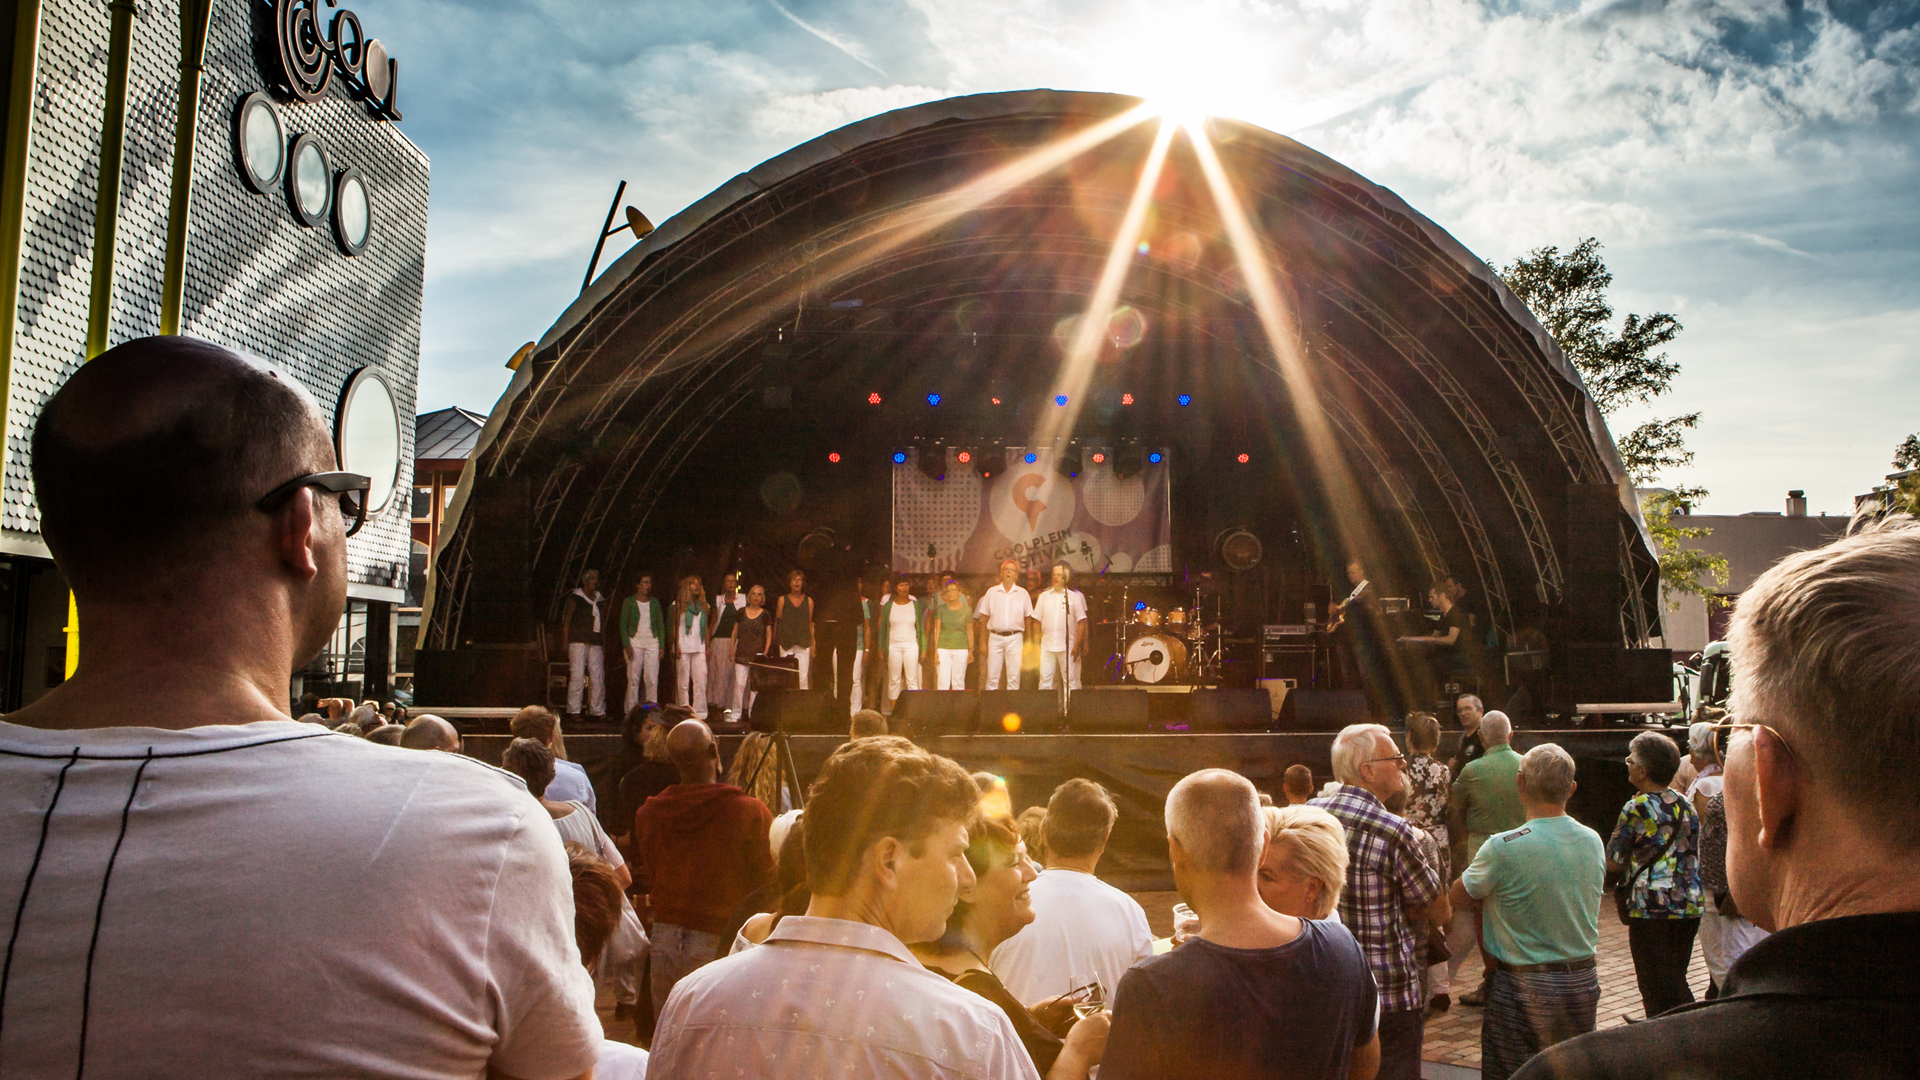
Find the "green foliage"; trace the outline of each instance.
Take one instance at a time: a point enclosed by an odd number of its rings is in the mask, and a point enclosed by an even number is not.
[[[1683,487],[1670,492],[1648,492],[1642,498],[1642,516],[1656,545],[1661,577],[1662,600],[1669,609],[1677,609],[1680,599],[1686,596],[1702,596],[1710,611],[1727,603],[1719,592],[1730,580],[1729,562],[1724,556],[1684,548],[1679,541],[1709,536],[1712,529],[1675,522],[1676,516],[1685,521],[1684,510],[1707,493],[1703,489]]]
[[[1502,270],[1502,278],[1549,332],[1578,371],[1601,415],[1610,416],[1627,405],[1646,403],[1669,392],[1680,366],[1659,349],[1673,340],[1683,327],[1672,314],[1626,315],[1617,334],[1612,328],[1615,312],[1606,294],[1614,279],[1600,255],[1600,241],[1589,236],[1564,254],[1555,246],[1538,247]],[[1685,447],[1685,432],[1698,426],[1699,412],[1645,422],[1616,442],[1624,465],[1637,483],[1651,484],[1664,469],[1689,465],[1694,457]]]
[[[1892,464],[1894,469],[1900,470],[1920,468],[1920,434],[1910,434],[1896,449]]]

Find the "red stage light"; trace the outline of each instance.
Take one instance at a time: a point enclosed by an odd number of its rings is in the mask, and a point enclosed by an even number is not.
[[[875,392],[869,394],[867,399],[869,404],[878,405],[882,403],[882,398],[879,393]]]
[[[962,464],[967,464],[971,462],[971,454],[966,451],[960,451],[957,455],[957,461]]]
[[[1246,453],[1242,453],[1237,456],[1237,461],[1242,464],[1246,464],[1250,462],[1250,455]]]
[[[1134,396],[1130,393],[1124,393],[1121,398],[1121,404],[1124,406],[1130,406],[1134,404]]]
[[[998,406],[1002,404],[1001,398],[996,397],[990,398],[992,405]]]
[[[831,452],[828,456],[829,463],[839,463],[841,460],[841,455],[837,452]]]
[[[1106,455],[1103,453],[1097,452],[1092,455],[1093,464],[1103,464],[1106,460]]]

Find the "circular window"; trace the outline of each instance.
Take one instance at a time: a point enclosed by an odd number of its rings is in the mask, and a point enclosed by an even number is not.
[[[332,216],[333,229],[336,241],[343,252],[349,256],[358,255],[364,250],[370,237],[372,210],[367,186],[358,169],[350,167],[340,173],[335,183]]]
[[[265,93],[255,92],[244,97],[236,113],[235,139],[243,179],[256,192],[269,193],[281,179],[287,159],[287,140],[285,130],[277,109]]]
[[[290,202],[297,217],[307,226],[317,226],[326,222],[332,194],[332,171],[324,145],[314,135],[302,134],[294,139],[288,156],[287,189]]]
[[[373,517],[386,507],[397,485],[401,463],[401,434],[399,413],[390,389],[382,377],[370,366],[359,370],[350,378],[341,396],[336,421],[336,447],[341,470],[370,476],[368,516]]]

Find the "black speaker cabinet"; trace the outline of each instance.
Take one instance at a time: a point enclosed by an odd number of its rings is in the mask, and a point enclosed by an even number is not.
[[[1265,732],[1272,729],[1271,695],[1264,689],[1199,689],[1191,694],[1191,730],[1202,732]]]
[[[544,700],[545,665],[535,646],[508,646],[441,650],[420,650],[415,653],[414,700],[430,707],[519,707]]]
[[[901,695],[895,707],[890,727],[892,733],[920,740],[946,735],[965,735],[974,733],[979,706],[979,696],[976,692],[955,690],[905,690]]]
[[[1349,725],[1370,722],[1365,691],[1349,690],[1332,690],[1302,691],[1296,690],[1287,695],[1281,709],[1278,728],[1286,732],[1337,732]]]
[[[1072,692],[1069,702],[1068,729],[1075,733],[1140,734],[1149,730],[1151,696],[1147,690],[1131,688],[1096,688]]]
[[[750,709],[749,724],[754,731],[796,734],[844,734],[848,731],[850,718],[832,707],[833,700],[827,692],[818,690],[776,689],[758,692]]]
[[[1050,733],[1058,730],[1061,718],[1059,696],[1057,690],[986,690],[980,692],[977,730],[983,734],[1026,733]],[[1017,725],[1010,718],[1018,718]]]

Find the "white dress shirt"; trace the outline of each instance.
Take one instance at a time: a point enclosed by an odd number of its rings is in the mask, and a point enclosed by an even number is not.
[[[1087,617],[1083,595],[1073,590],[1056,591],[1050,588],[1042,591],[1034,606],[1034,617],[1040,622],[1043,650],[1051,652],[1066,652],[1075,637],[1079,623]]]
[[[1006,586],[997,584],[984,593],[976,613],[987,618],[989,632],[1024,632],[1027,618],[1033,613],[1031,598],[1026,589],[1018,585]]]
[[[1126,893],[1083,872],[1053,866],[1040,874],[1029,887],[1035,920],[993,950],[989,967],[1021,1004],[1030,1006],[1077,988],[1069,980],[1097,978],[1111,1003],[1126,969],[1152,954],[1153,939],[1144,910]]]
[[[649,1065],[651,1075],[698,1080],[785,1076],[969,1080],[1038,1080],[1038,1074],[1006,1014],[991,1002],[924,968],[900,941],[884,929],[861,922],[798,916],[782,919],[763,945],[704,965],[677,983],[660,1016]]]

